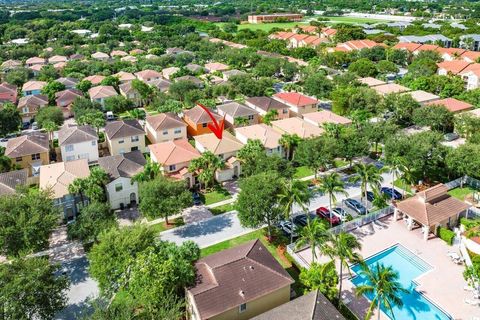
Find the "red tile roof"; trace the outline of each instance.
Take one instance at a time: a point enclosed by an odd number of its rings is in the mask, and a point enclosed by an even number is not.
[[[443,106],[451,112],[459,112],[474,109],[473,105],[470,104],[466,102],[452,98],[445,98],[447,99],[443,99],[427,103],[426,105],[438,105]]]
[[[444,69],[448,72],[450,72],[454,74],[457,74],[464,70],[464,69],[470,65],[470,63],[466,61],[462,60],[453,60],[451,61],[445,61],[438,63],[437,64],[438,68],[440,69]]]
[[[393,48],[393,49],[397,49],[399,50],[401,49],[406,50],[412,52],[418,49],[418,48],[422,45],[417,43],[413,43],[399,42],[401,43],[397,43]]]
[[[300,107],[318,103],[318,100],[315,99],[296,92],[282,92],[274,95],[273,97],[283,102],[291,104]]]

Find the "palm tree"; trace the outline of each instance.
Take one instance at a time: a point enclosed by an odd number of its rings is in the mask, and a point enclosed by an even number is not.
[[[335,138],[339,138],[340,135],[344,127],[341,125],[334,123],[324,123],[322,126],[328,136]]]
[[[279,140],[279,144],[287,151],[287,159],[290,160],[293,158],[295,148],[297,147],[301,140],[301,138],[296,134],[283,134]]]
[[[328,174],[322,177],[319,182],[318,189],[321,193],[328,194],[329,198],[330,218],[330,227],[332,227],[331,220],[332,208],[332,204],[337,201],[336,198],[336,194],[342,194],[348,196],[348,194],[345,190],[344,184],[340,177],[340,176],[337,172],[333,172],[330,174]]]
[[[75,178],[73,182],[69,184],[68,188],[68,192],[73,195],[78,194],[80,195],[82,206],[85,205],[84,192],[86,185],[86,180],[81,178]]]
[[[314,263],[317,256],[316,253],[316,248],[321,248],[320,250],[322,253],[325,241],[328,237],[328,232],[327,227],[323,221],[319,219],[312,219],[314,220],[307,219],[307,225],[300,230],[299,238],[296,243],[296,248],[301,248],[305,246],[309,246],[311,250],[312,256],[312,263]]]
[[[367,207],[367,195],[368,187],[369,185],[372,189],[376,189],[380,188],[383,178],[381,172],[386,169],[378,169],[375,165],[371,164],[359,163],[354,165],[355,175],[351,179],[352,182],[356,182],[360,181],[361,183],[362,198],[366,199],[365,200],[365,207]]]
[[[199,180],[205,184],[205,188],[206,190],[210,184],[213,188],[215,176],[216,171],[223,169],[225,165],[224,161],[210,151],[208,151],[203,153],[201,157],[194,159],[190,162],[189,168],[189,172],[200,171],[198,176]]]
[[[50,143],[50,147],[53,151],[54,148],[53,143],[53,135],[54,131],[58,130],[58,126],[55,122],[48,120],[49,121],[45,121],[42,125],[42,127],[48,134],[48,138]]]
[[[146,117],[146,113],[143,109],[135,108],[136,109],[128,110],[127,113],[127,118],[135,119],[140,120],[144,120]]]
[[[234,119],[235,124],[239,127],[241,127],[249,125],[250,121],[249,122],[248,118],[244,117],[238,117]]]
[[[294,204],[299,205],[303,211],[307,211],[307,205],[310,201],[313,196],[312,192],[308,188],[307,184],[299,180],[294,179],[290,180],[284,179],[282,185],[281,191],[278,195],[279,200],[279,204],[283,210],[284,214],[286,220],[290,220],[293,226],[293,220],[292,211]],[[290,243],[294,242],[293,241],[293,231],[290,238]]]
[[[134,176],[131,178],[132,183],[136,181],[139,182],[143,182],[152,180],[156,178],[161,172],[161,168],[159,164],[155,162],[152,161],[151,158],[147,158],[147,162],[144,167],[144,170],[138,173]]]
[[[340,298],[342,290],[343,267],[346,267],[350,274],[349,266],[348,262],[360,260],[360,256],[353,251],[361,249],[361,245],[358,241],[355,236],[349,233],[341,232],[337,234],[330,233],[325,252],[328,255],[333,259],[336,258],[339,260],[339,284],[338,299],[340,304]]]
[[[272,109],[267,112],[263,118],[263,122],[267,125],[270,126],[272,121],[276,119],[277,119],[278,115],[278,111],[276,109]]]
[[[371,270],[366,264],[362,264],[362,269],[359,274],[367,279],[366,283],[356,287],[356,295],[358,296],[366,294],[373,296],[365,319],[370,319],[372,313],[375,308],[379,310],[377,319],[380,319],[380,309],[383,304],[391,313],[393,318],[395,318],[393,312],[393,306],[403,306],[403,302],[400,295],[403,293],[409,293],[398,280],[399,276],[398,272],[394,270],[391,266],[385,266],[380,263],[376,263]]]

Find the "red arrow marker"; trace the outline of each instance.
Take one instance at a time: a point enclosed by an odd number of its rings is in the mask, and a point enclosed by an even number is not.
[[[203,109],[204,109],[212,120],[214,122],[208,124],[208,128],[212,131],[219,140],[223,139],[222,138],[223,133],[224,129],[224,122],[225,116],[218,123],[216,119],[207,107],[199,103],[196,104]]]

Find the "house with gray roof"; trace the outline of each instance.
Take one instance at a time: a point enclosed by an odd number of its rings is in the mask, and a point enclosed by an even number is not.
[[[106,140],[110,154],[111,156],[118,155],[132,151],[139,150],[145,153],[145,133],[143,128],[137,120],[130,119],[128,120],[110,122],[106,125],[105,130]]]
[[[94,162],[98,160],[99,154],[97,140],[98,142],[98,136],[94,128],[88,125],[79,126],[73,125],[66,125],[58,133],[58,141],[63,161],[67,162],[79,159],[86,159],[90,162]]]
[[[28,171],[27,169],[22,169],[20,170],[16,170],[3,173],[0,173],[0,196],[10,195],[15,194],[17,187],[27,185]]]
[[[430,34],[432,35],[417,36],[411,35],[403,36],[399,36],[398,38],[399,42],[416,43],[425,44],[429,43],[434,44],[440,44],[444,47],[448,48],[452,46],[452,39],[449,38],[441,34]]]
[[[460,47],[464,48],[464,49],[476,51],[480,51],[480,34],[468,34],[460,36]]]
[[[259,112],[240,103],[236,102],[230,102],[217,106],[217,111],[220,116],[224,116],[226,121],[227,125],[235,127],[240,126],[257,124],[259,119]],[[238,120],[243,119],[245,120]]]
[[[112,209],[122,209],[126,207],[135,206],[138,202],[138,183],[131,180],[138,173],[142,172],[146,163],[146,160],[141,151],[137,150],[134,151],[112,156],[103,157],[98,160],[99,166],[108,174],[110,181],[106,186],[108,200]]]

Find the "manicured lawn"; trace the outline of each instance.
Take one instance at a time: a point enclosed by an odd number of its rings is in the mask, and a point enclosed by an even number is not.
[[[225,213],[231,211],[235,210],[235,203],[229,203],[231,204],[227,204],[220,206],[212,208],[209,208],[209,210],[213,215],[217,215]]]
[[[170,224],[167,226],[165,222],[155,223],[157,224],[150,225],[150,229],[154,231],[155,233],[159,233],[166,230],[180,226],[184,225],[183,217],[182,219],[181,217],[173,220],[169,220]]]
[[[251,24],[247,23],[238,25],[238,29],[240,30],[244,29],[257,30],[261,30],[267,32],[274,28],[289,29],[290,29],[298,25],[304,25],[308,23],[304,22],[286,22],[284,23],[277,23],[255,24]],[[215,23],[220,27],[225,23]]]
[[[225,200],[230,199],[231,197],[227,190],[217,185],[214,189],[208,192],[204,193],[200,193],[200,197],[202,202],[206,205],[207,205],[219,202]]]
[[[314,171],[309,168],[305,166],[301,166],[296,168],[296,171],[293,177],[298,179],[314,175]]]
[[[450,195],[458,199],[463,201],[465,198],[467,196],[478,190],[473,189],[469,187],[465,187],[463,188],[456,188],[449,191],[448,192]]]

